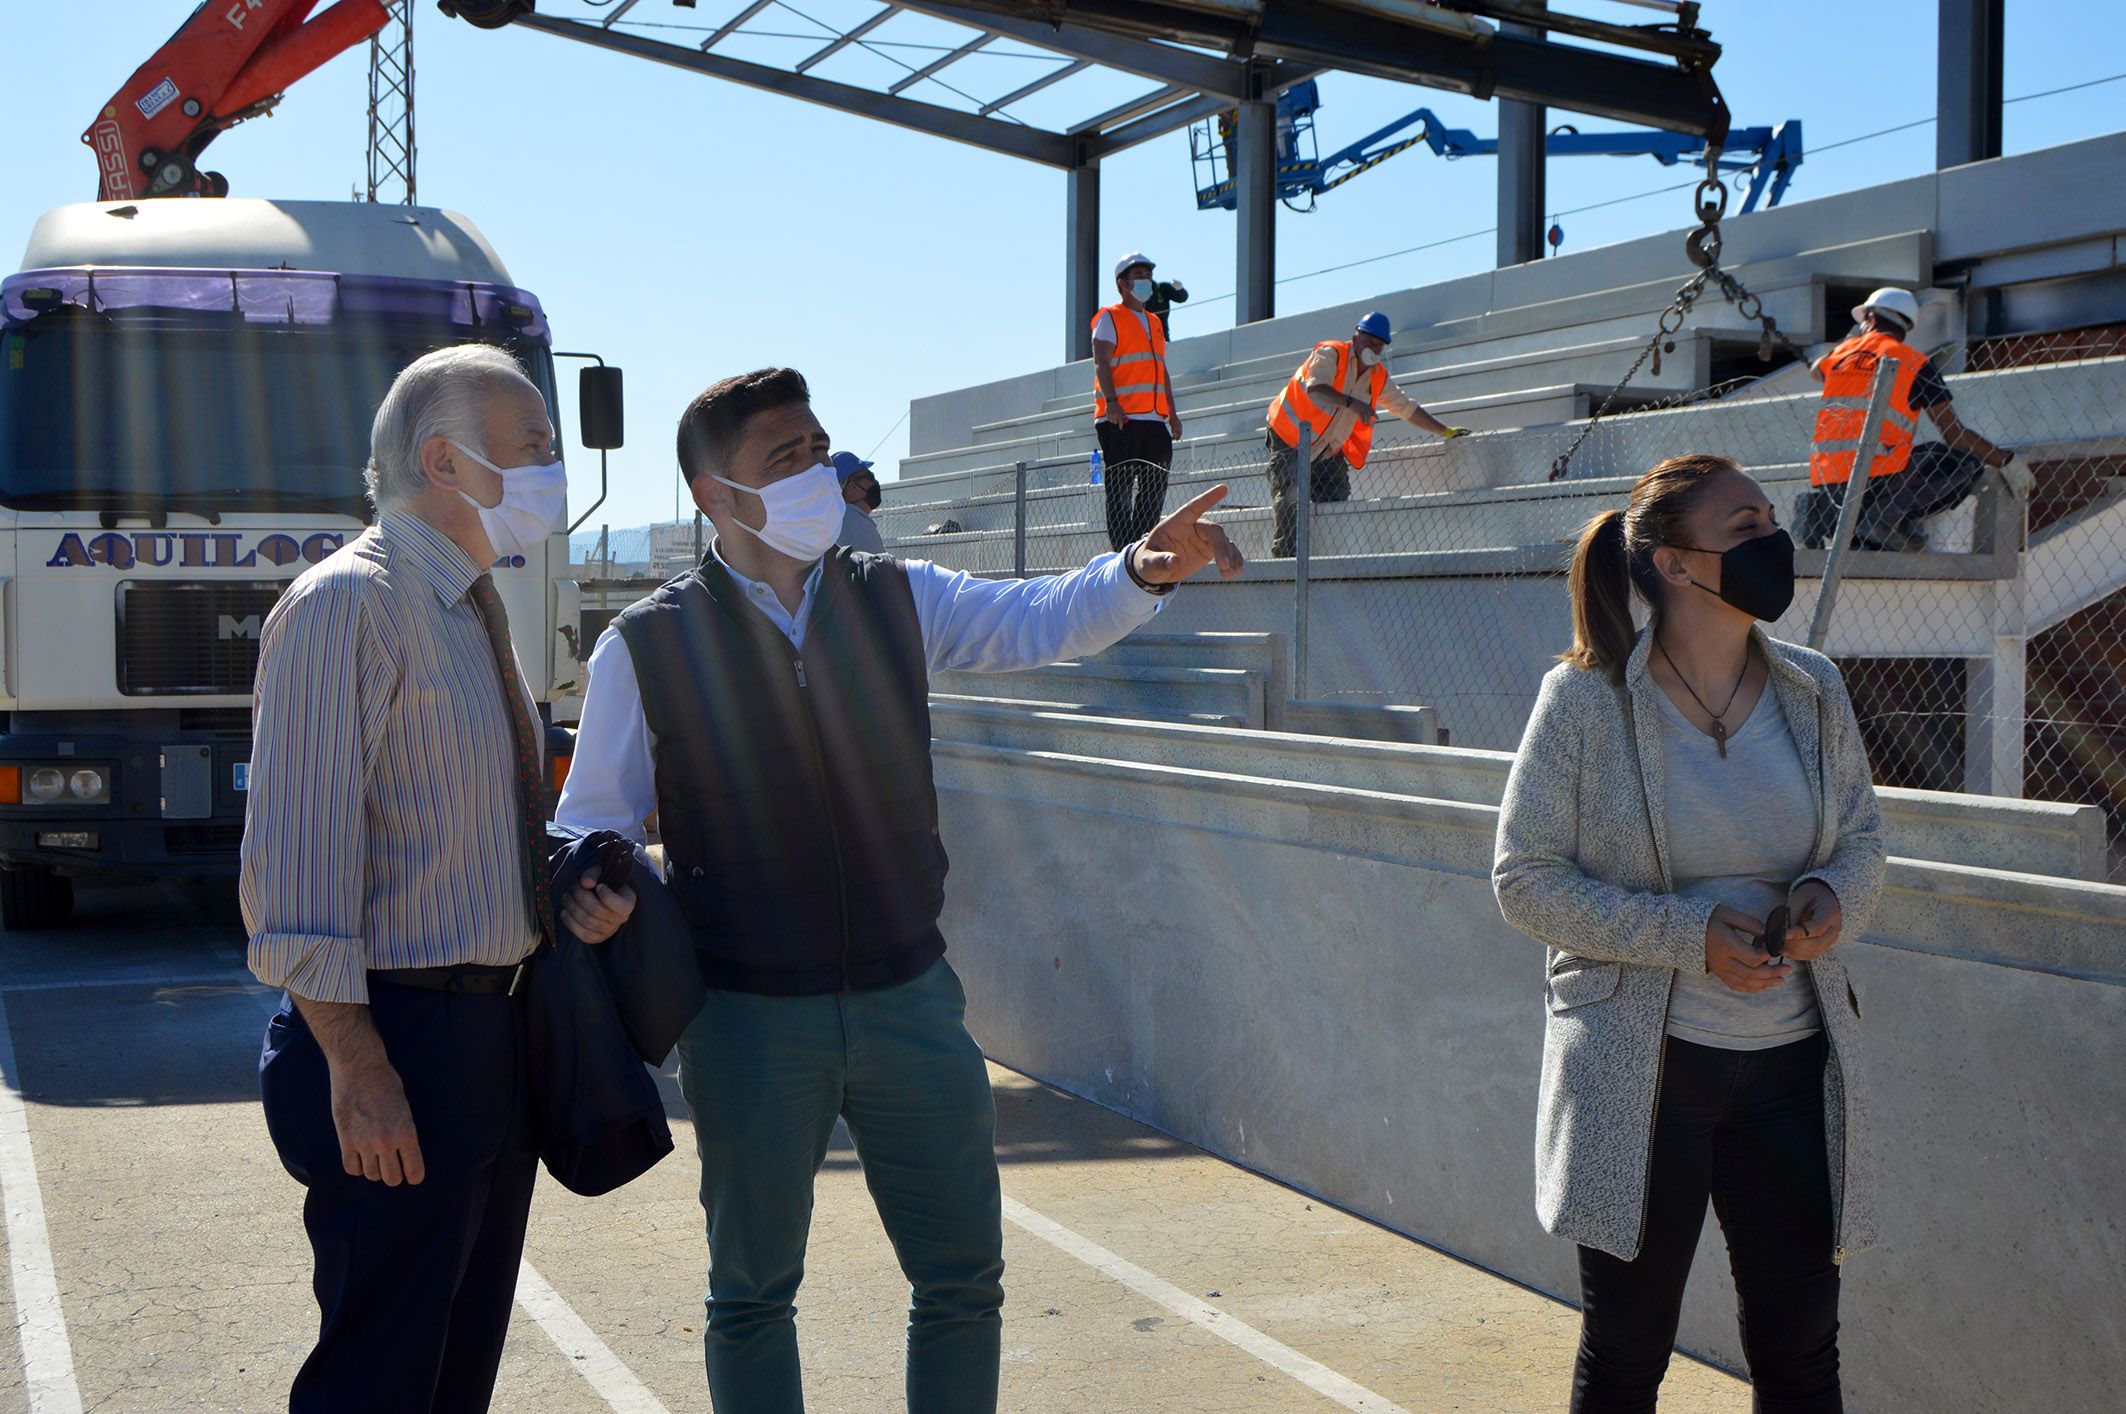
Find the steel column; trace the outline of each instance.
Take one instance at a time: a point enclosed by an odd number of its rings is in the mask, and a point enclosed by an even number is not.
[[[2000,156],[2002,149],[2003,54],[2005,0],[1940,0],[1937,42],[1937,168],[1946,168]]]
[[[1276,105],[1274,99],[1258,99],[1238,105],[1233,161],[1237,197],[1236,256],[1236,324],[1244,324],[1270,319],[1274,313],[1274,263],[1276,194]]]
[[[1543,251],[1546,197],[1546,108],[1539,104],[1504,99],[1500,100],[1497,152],[1497,266],[1504,267],[1541,259]],[[1541,31],[1529,25],[1513,23],[1500,26],[1503,33],[1541,40]]]
[[[1103,301],[1102,267],[1099,256],[1100,214],[1100,171],[1097,159],[1089,159],[1067,170],[1066,229],[1066,361],[1075,361],[1091,357],[1091,321]]]

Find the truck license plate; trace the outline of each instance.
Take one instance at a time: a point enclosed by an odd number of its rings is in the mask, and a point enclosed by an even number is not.
[[[235,763],[233,767],[233,789],[238,792],[248,792],[248,763]]]

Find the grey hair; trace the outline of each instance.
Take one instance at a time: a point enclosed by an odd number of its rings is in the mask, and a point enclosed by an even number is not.
[[[422,447],[433,437],[448,437],[484,454],[485,399],[511,382],[530,387],[521,364],[507,351],[486,343],[450,346],[421,356],[399,373],[379,405],[372,427],[372,451],[363,476],[369,499],[378,511],[405,506],[421,495],[428,483],[420,462]]]

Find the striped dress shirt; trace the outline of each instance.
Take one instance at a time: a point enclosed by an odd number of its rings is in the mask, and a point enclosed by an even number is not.
[[[481,569],[457,544],[414,515],[388,511],[377,526],[294,581],[263,625],[256,689],[253,757],[240,886],[252,970],[262,981],[316,1001],[365,1003],[369,969],[517,963],[537,941],[523,885],[514,730],[485,626],[467,592]]]

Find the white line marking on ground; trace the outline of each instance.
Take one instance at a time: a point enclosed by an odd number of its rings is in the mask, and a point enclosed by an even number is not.
[[[516,1298],[578,1372],[618,1414],[669,1414],[668,1410],[529,1263],[521,1259]]]
[[[272,1006],[277,1008],[279,994],[264,988],[246,976],[234,977],[225,972],[210,974],[169,975],[165,974],[107,975],[85,978],[48,978],[38,980],[0,983],[0,992],[21,992],[135,986],[170,987],[201,987],[212,986],[231,987],[270,999]]]
[[[1345,1408],[1370,1414],[1410,1414],[1403,1408],[1110,1251],[1007,1196],[1003,1200],[1003,1215],[1021,1228],[1098,1271],[1176,1313]]]
[[[670,1414],[668,1410],[618,1356],[606,1346],[557,1291],[521,1255],[516,1299],[579,1374],[619,1414]],[[240,982],[270,1016],[280,1008],[280,994],[253,982],[248,973],[242,973]]]
[[[21,1077],[6,1020],[4,1003],[0,1003],[0,1201],[4,1201],[5,1223],[26,1392],[31,1414],[80,1414],[83,1405],[74,1372],[71,1349],[56,1283],[56,1276],[21,1091]]]

